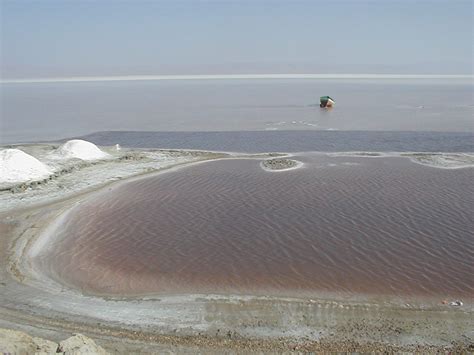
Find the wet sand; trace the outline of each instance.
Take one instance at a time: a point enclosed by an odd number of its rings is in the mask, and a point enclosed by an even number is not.
[[[308,350],[349,351],[414,350],[467,349],[473,342],[472,303],[459,308],[426,302],[401,304],[382,297],[377,300],[335,300],[320,298],[300,297],[196,294],[168,295],[132,298],[91,296],[44,277],[44,270],[37,274],[26,256],[37,238],[61,215],[77,204],[93,201],[98,195],[126,187],[127,183],[114,183],[105,190],[80,196],[52,204],[1,215],[1,280],[0,325],[29,331],[43,336],[47,333],[59,339],[65,333],[80,331],[93,337],[97,343],[111,350],[128,351],[166,349],[191,352],[197,348],[217,352],[221,349],[275,351]],[[223,162],[242,169],[236,159]],[[151,180],[145,179],[136,182],[142,184]],[[424,168],[430,170],[429,179],[435,169]],[[180,171],[186,176],[186,168]],[[157,179],[166,178],[166,173]]]

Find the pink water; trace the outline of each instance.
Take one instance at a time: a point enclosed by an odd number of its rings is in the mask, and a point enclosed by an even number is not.
[[[118,295],[153,293],[227,293],[260,294],[277,293],[292,294],[323,291],[353,294],[418,295],[449,297],[472,297],[474,293],[474,223],[472,211],[474,206],[473,169],[436,169],[415,164],[404,158],[365,158],[331,157],[315,154],[305,154],[295,158],[305,162],[304,168],[285,172],[266,172],[261,169],[258,160],[234,160],[211,162],[124,184],[94,196],[72,211],[66,223],[57,233],[56,242],[36,258],[35,263],[53,278],[86,291]]]

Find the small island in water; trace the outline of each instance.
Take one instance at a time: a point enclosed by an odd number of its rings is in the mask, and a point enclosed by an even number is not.
[[[271,159],[263,160],[261,164],[264,169],[267,170],[275,171],[288,170],[296,168],[302,165],[302,163],[298,161],[290,159],[284,158],[275,158]]]

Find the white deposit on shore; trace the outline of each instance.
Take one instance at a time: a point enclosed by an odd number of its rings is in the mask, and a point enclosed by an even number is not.
[[[75,158],[83,160],[93,160],[106,159],[112,157],[106,153],[101,150],[94,144],[90,142],[82,140],[70,140],[60,146],[52,155],[59,158]]]
[[[0,184],[11,183],[21,183],[31,181],[44,179],[51,175],[52,171],[43,163],[34,157],[18,149],[6,149],[0,151]]]
[[[33,154],[31,155],[20,149],[8,149],[0,150],[0,187],[43,180],[47,178],[58,170],[64,167],[64,162],[71,159],[79,159],[85,161],[93,161],[113,158],[113,156],[99,149],[95,144],[82,140],[70,140],[68,141],[46,155],[42,154]]]
[[[39,203],[52,200],[97,187],[97,186],[136,175],[153,172],[180,164],[203,160],[212,159],[223,155],[206,152],[193,151],[135,150],[125,148],[117,150],[117,146],[111,147],[98,147],[92,143],[81,140],[71,140],[63,144],[33,144],[19,145],[14,149],[0,150],[0,211],[7,210],[11,208],[25,206],[32,203]]]

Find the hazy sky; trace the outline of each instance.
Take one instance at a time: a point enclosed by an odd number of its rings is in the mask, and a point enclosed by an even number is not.
[[[446,0],[352,1],[130,1],[42,1],[1,0],[1,68],[3,77],[26,77],[88,75],[153,74],[283,73],[413,73],[468,74],[473,73],[473,1]]]

